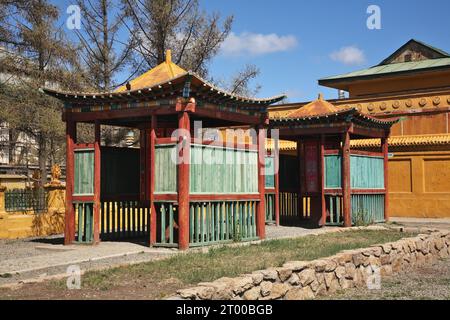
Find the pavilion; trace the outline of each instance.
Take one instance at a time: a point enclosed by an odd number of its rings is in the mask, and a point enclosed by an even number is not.
[[[266,99],[254,99],[230,93],[216,87],[193,72],[184,70],[171,61],[171,55],[169,50],[164,62],[113,92],[65,92],[49,89],[42,89],[46,93],[64,102],[63,119],[66,123],[67,161],[67,171],[65,243],[97,243],[102,239],[120,239],[142,236],[148,238],[150,245],[184,248],[240,240],[265,239],[265,189],[264,162],[257,161],[264,154],[265,132],[268,122],[267,106],[283,99],[283,95]],[[233,148],[216,141],[206,141],[193,138],[193,121],[202,121],[203,128],[209,128],[242,126],[255,128],[257,135],[250,144],[233,143]],[[140,130],[140,148],[115,148],[102,146],[101,125],[110,125]],[[95,140],[90,143],[77,143],[77,123],[87,123],[95,125]],[[216,160],[208,163],[187,161],[206,158]],[[174,162],[171,154],[175,154],[183,160]],[[224,158],[231,159],[231,164],[220,164]]]
[[[309,219],[313,225],[343,225],[348,227],[360,220],[370,223],[388,220],[388,199],[387,188],[388,139],[391,127],[398,119],[382,120],[363,114],[356,108],[348,106],[337,107],[326,101],[320,94],[318,99],[282,116],[270,118],[270,129],[279,129],[280,143],[285,150],[288,144],[295,144],[296,155],[281,154],[279,158],[279,209],[282,221],[291,222],[300,219]],[[350,141],[355,140],[373,138],[381,140],[381,149],[369,152],[350,149]]]

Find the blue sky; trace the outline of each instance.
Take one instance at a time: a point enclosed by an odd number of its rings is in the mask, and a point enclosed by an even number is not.
[[[327,0],[304,1],[299,0],[200,0],[202,8],[209,12],[219,12],[223,17],[234,14],[235,18],[231,37],[227,40],[225,49],[211,63],[210,74],[216,78],[228,78],[247,63],[256,64],[261,70],[261,74],[255,82],[263,87],[257,96],[264,97],[286,92],[290,102],[305,101],[316,98],[319,92],[323,92],[326,98],[337,98],[337,91],[318,86],[317,82],[319,78],[366,68],[377,64],[410,39],[413,38],[450,52],[450,28],[448,22],[448,14],[450,10],[450,0],[430,0],[426,1],[412,0],[347,0],[343,1]],[[370,15],[366,12],[369,5],[377,5],[381,10],[381,30],[368,30],[366,23]],[[61,8],[70,3],[70,0],[57,1]]]

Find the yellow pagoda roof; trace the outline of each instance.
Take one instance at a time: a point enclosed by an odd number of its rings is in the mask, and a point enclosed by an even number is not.
[[[190,94],[195,98],[199,95],[204,102],[215,102],[219,101],[223,105],[231,105],[235,107],[251,109],[259,111],[265,109],[269,105],[278,102],[286,97],[284,94],[268,98],[258,98],[242,96],[219,88],[209,82],[193,71],[187,71],[172,62],[170,49],[166,54],[166,60],[157,66],[111,92],[75,92],[63,91],[47,88],[40,88],[40,91],[56,98],[68,104],[87,105],[96,105],[100,103],[115,103],[129,101],[135,102],[139,100],[165,98],[169,96]]]
[[[166,55],[166,60],[154,68],[146,72],[134,79],[129,82],[130,90],[135,90],[153,87],[157,84],[163,83],[171,80],[180,76],[188,73],[187,71],[172,62],[171,55],[171,50],[167,50]],[[115,92],[124,92],[129,91],[126,85],[124,85],[115,90]]]
[[[320,93],[318,99],[311,102],[300,108],[289,113],[284,117],[289,118],[300,118],[321,116],[326,115],[340,113],[352,109],[351,107],[349,108],[337,107],[334,105],[323,99],[323,95]]]

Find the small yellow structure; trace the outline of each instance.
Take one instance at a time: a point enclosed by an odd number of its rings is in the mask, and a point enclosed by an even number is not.
[[[31,212],[6,212],[5,207],[5,193],[9,188],[4,185],[0,185],[0,239],[13,239],[29,237],[54,235],[55,234],[60,234],[64,232],[65,196],[65,186],[59,181],[60,173],[60,168],[56,165],[52,167],[52,181],[48,184],[44,186],[47,194],[47,210],[41,213]],[[12,189],[16,186],[13,185]]]
[[[320,79],[318,84],[349,92],[349,99],[329,100],[335,105],[343,108],[354,107],[364,113],[383,119],[400,117],[401,121],[392,127],[389,149],[390,156],[389,163],[389,208],[392,216],[437,218],[450,217],[450,54],[416,40],[410,40],[378,65],[370,68],[336,76]],[[271,107],[270,112],[271,117],[283,116],[308,103],[295,103]],[[351,148],[370,151],[380,147],[380,140],[361,140],[352,142]],[[295,144],[281,143],[281,149],[287,153],[295,153]]]

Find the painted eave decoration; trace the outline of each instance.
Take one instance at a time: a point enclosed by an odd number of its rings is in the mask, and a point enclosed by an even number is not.
[[[307,104],[292,112],[291,112],[284,116],[270,118],[270,121],[273,126],[287,126],[317,123],[328,123],[341,121],[346,122],[351,122],[370,127],[378,127],[387,129],[400,120],[396,119],[383,120],[361,113],[357,108],[348,106],[338,107],[323,99],[322,93],[320,94],[318,99]]]

